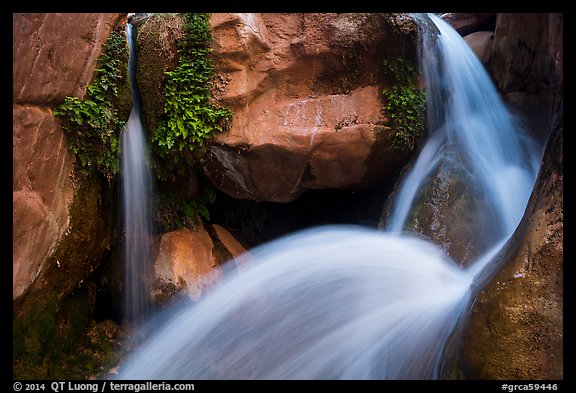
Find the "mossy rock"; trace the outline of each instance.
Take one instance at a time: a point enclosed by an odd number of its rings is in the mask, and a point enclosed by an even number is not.
[[[149,134],[155,130],[159,120],[164,113],[164,90],[166,83],[166,72],[176,70],[179,58],[176,44],[184,35],[183,29],[184,21],[181,14],[166,14],[158,13],[149,17],[138,27],[137,40],[137,51],[136,82],[140,91],[142,110],[141,116],[145,127]]]
[[[96,68],[85,98],[81,101],[78,97],[66,96],[64,102],[53,108],[53,114],[59,118],[62,128],[68,134],[68,146],[78,159],[87,172],[94,167],[107,178],[110,184],[119,169],[120,165],[119,160],[120,134],[130,114],[132,105],[132,96],[128,72],[129,52],[126,34],[124,28],[118,28],[110,34],[102,53],[98,59]]]
[[[448,255],[458,263],[465,266],[472,262],[497,240],[500,233],[494,226],[496,217],[487,213],[486,204],[490,202],[474,185],[471,180],[473,176],[461,162],[464,158],[453,152],[439,163],[438,167],[429,175],[429,180],[420,191],[420,195],[413,203],[412,212],[406,220],[405,228],[420,234],[443,248]],[[387,201],[381,220],[380,226],[384,226],[384,221],[388,220],[393,201],[397,195]],[[398,190],[393,191],[397,194]]]
[[[13,347],[14,379],[58,379],[60,374],[57,367],[53,366],[66,353],[74,351],[83,337],[94,310],[96,295],[95,284],[91,282],[92,274],[108,253],[115,236],[113,228],[114,218],[112,190],[107,186],[103,177],[99,173],[85,174],[76,170],[74,182],[77,184],[71,209],[69,230],[60,242],[54,253],[46,262],[47,268],[35,281],[27,292],[13,303]]]

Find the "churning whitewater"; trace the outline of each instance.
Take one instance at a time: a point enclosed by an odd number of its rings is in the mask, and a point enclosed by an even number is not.
[[[161,314],[150,338],[121,365],[118,379],[430,379],[439,377],[439,367],[446,341],[470,304],[472,283],[518,226],[533,185],[540,156],[504,107],[482,66],[460,36],[439,18],[430,15],[418,17],[424,30],[422,55],[423,75],[427,83],[430,138],[402,186],[387,230],[378,231],[358,226],[326,226],[300,232],[250,250],[240,258],[238,270],[231,264],[222,282],[195,305],[183,304],[163,323]],[[403,226],[415,199],[434,166],[447,155],[460,156],[477,183],[476,188],[489,200],[487,213],[498,236],[469,269],[463,269],[440,248],[417,235],[404,232]]]

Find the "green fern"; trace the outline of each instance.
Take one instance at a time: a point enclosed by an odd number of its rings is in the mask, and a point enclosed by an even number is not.
[[[209,23],[209,14],[193,14],[184,14],[185,22],[185,37],[177,43],[179,58],[179,65],[174,71],[166,72],[167,81],[165,87],[164,116],[160,121],[152,137],[153,151],[168,161],[166,170],[182,169],[184,165],[192,164],[189,152],[202,148],[204,142],[210,138],[214,132],[220,132],[224,130],[227,123],[232,118],[232,112],[211,102],[210,88],[215,72],[213,63],[209,56],[211,50],[209,46],[212,38]],[[157,170],[157,175],[160,179],[167,177]]]
[[[392,74],[396,80],[396,84],[389,89],[383,91],[385,102],[383,107],[383,111],[391,120],[396,130],[393,145],[396,149],[404,151],[415,149],[416,141],[423,132],[425,121],[426,99],[425,93],[416,87],[416,78],[418,74],[417,70],[413,64],[408,60],[402,57],[397,57],[392,59],[385,59],[384,63],[385,71]]]
[[[86,99],[82,101],[78,97],[66,96],[64,102],[53,109],[53,114],[61,119],[61,123],[64,130],[68,135],[69,148],[79,159],[82,167],[98,169],[110,182],[119,169],[119,151],[118,136],[124,125],[113,105],[113,98],[118,97],[118,84],[125,78],[128,59],[128,47],[124,36],[118,31],[113,31],[108,39],[103,53],[98,60],[99,68],[95,69],[96,75],[92,83],[88,86]]]

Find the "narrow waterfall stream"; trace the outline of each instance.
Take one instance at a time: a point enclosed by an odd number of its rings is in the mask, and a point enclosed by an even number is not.
[[[129,72],[132,89],[133,107],[125,127],[121,134],[121,189],[124,232],[124,252],[123,256],[124,266],[124,318],[136,328],[143,326],[150,313],[150,305],[143,281],[150,276],[152,259],[151,246],[151,194],[152,178],[147,162],[147,146],[144,131],[140,117],[140,99],[136,83],[136,59],[134,26],[127,22],[127,36],[130,48]]]
[[[241,270],[230,269],[220,284],[196,305],[182,305],[166,322],[159,322],[150,338],[121,364],[118,379],[437,379],[445,343],[470,303],[472,284],[514,231],[522,216],[535,180],[541,156],[505,108],[483,67],[464,41],[451,27],[433,15],[418,17],[423,29],[422,71],[427,84],[429,116],[429,139],[400,190],[389,225],[383,232],[357,226],[325,226],[296,233],[252,249],[240,259]],[[415,199],[437,164],[447,157],[457,157],[477,181],[478,195],[488,201],[485,216],[494,230],[494,236],[483,253],[465,270],[438,246],[403,230]]]

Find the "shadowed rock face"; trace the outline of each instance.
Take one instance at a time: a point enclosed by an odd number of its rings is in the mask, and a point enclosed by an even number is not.
[[[478,31],[493,31],[496,20],[497,14],[493,13],[447,13],[441,15],[441,18],[453,27],[460,35],[465,36]]]
[[[459,351],[461,358],[459,377],[471,379],[524,379],[543,380],[563,378],[563,79],[562,14],[498,14],[497,24],[489,69],[506,102],[518,112],[535,138],[548,142],[541,169],[523,219],[502,257],[504,266],[478,296],[463,332],[463,340]]]
[[[553,13],[504,13],[498,15],[494,39],[487,68],[503,98],[513,111],[517,113],[531,134],[543,143],[547,140],[553,123],[562,118],[563,82],[563,14]]]
[[[515,250],[506,261],[504,266],[478,296],[467,322],[462,343],[462,374],[469,379],[504,379],[563,380],[563,166],[562,129],[553,136],[524,218],[510,244],[510,249]]]
[[[360,14],[213,14],[211,18],[214,55],[218,69],[213,94],[219,103],[233,110],[234,116],[229,131],[215,135],[208,147],[208,152],[199,161],[200,170],[220,190],[236,198],[264,201],[292,202],[307,188],[359,189],[367,187],[386,177],[404,163],[409,155],[392,149],[393,130],[387,125],[388,119],[382,113],[382,88],[390,85],[391,81],[383,72],[383,59],[394,56],[414,56],[416,30],[412,21],[404,15]],[[142,40],[139,68],[146,77],[153,105],[143,104],[144,108],[161,108],[159,93],[163,84],[159,70],[171,70],[174,57],[170,46],[149,39],[159,35],[146,31],[153,26],[168,37],[177,37],[177,30],[164,27],[151,19],[141,27]],[[147,114],[149,131],[153,129],[162,109],[156,109],[154,113]],[[176,26],[175,18],[164,17],[164,26]],[[143,91],[143,101],[149,94]],[[157,53],[165,53],[159,59]]]

